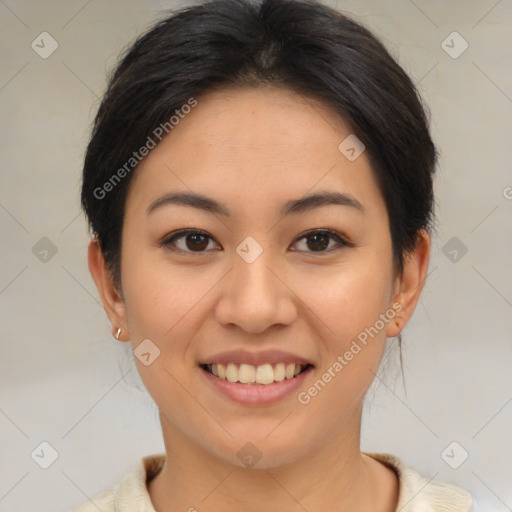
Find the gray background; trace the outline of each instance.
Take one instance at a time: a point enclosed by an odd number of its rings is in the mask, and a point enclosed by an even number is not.
[[[140,382],[127,347],[114,340],[86,264],[87,230],[78,199],[82,158],[93,116],[107,76],[122,49],[175,2],[141,1],[42,1],[0,0],[0,102],[1,128],[0,221],[2,241],[0,283],[1,346],[0,367],[0,511],[66,511],[118,482],[142,455],[164,451],[156,409]],[[512,388],[511,383],[512,283],[509,266],[512,259],[512,66],[512,1],[351,1],[332,2],[375,31],[411,75],[431,110],[433,136],[442,152],[436,185],[438,222],[428,283],[413,319],[404,331],[405,391],[398,368],[396,351],[390,353],[368,396],[363,428],[363,450],[394,453],[426,476],[465,486],[477,499],[476,511],[512,511]],[[48,36],[38,36],[45,30],[58,42],[58,49],[44,60],[39,54],[52,48]],[[39,466],[51,462],[51,448],[40,443],[48,442],[59,456],[46,470]]]

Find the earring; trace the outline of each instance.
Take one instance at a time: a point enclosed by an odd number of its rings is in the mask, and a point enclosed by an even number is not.
[[[115,337],[119,342],[119,339],[122,329],[120,326],[117,330],[116,335],[115,333]]]

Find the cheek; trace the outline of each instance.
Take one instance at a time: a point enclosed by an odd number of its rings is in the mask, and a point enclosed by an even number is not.
[[[227,269],[196,265],[171,265],[167,259],[155,251],[133,252],[123,267],[123,286],[125,293],[126,316],[134,350],[142,340],[149,338],[156,344],[160,351],[159,361],[174,372],[185,372],[196,365],[194,350],[195,346],[194,339],[195,333],[200,330],[213,307],[210,294],[221,281]]]
[[[325,287],[309,293],[309,305],[319,316],[315,329],[323,341],[325,349],[321,365],[309,387],[301,390],[301,394],[297,398],[308,419],[305,429],[312,432],[325,430],[327,423],[331,432],[337,432],[349,415],[359,407],[365,394],[378,371],[385,346],[387,322],[392,321],[392,315],[388,313],[391,287],[388,274],[382,269],[381,273],[361,272],[341,273],[326,280]]]
[[[201,300],[200,286],[189,282],[182,276],[176,275],[163,278],[161,273],[151,269],[144,273],[144,280],[134,280],[131,286],[126,286],[126,311],[127,321],[134,345],[146,338],[153,340],[162,350],[172,341],[174,351],[178,351],[180,347],[180,341],[183,337],[179,335],[187,325],[190,329],[190,322],[193,318],[194,307]]]
[[[322,411],[329,410],[329,415],[338,417],[341,422],[345,413],[359,403],[378,370],[386,342],[386,327],[393,318],[395,312],[390,306],[393,289],[391,247],[389,250],[389,258],[379,257],[378,252],[368,251],[349,257],[342,267],[332,269],[322,275],[296,277],[297,286],[304,291],[304,301],[315,314],[314,330],[324,345],[323,357],[316,376],[314,388],[304,389],[303,402],[311,403],[313,408],[317,408],[317,415],[323,415]],[[383,250],[381,254],[388,254]]]
[[[312,274],[298,274],[293,278],[294,290],[306,305],[305,315],[309,307],[317,319],[316,327],[324,334],[323,338],[335,344],[337,349],[341,348],[348,342],[357,337],[359,333],[372,326],[389,307],[392,294],[391,263],[387,264],[372,257],[355,257],[340,266]]]
[[[193,269],[176,268],[171,270],[169,266],[164,268],[156,262],[149,261],[146,255],[132,253],[132,257],[127,259],[124,269],[123,287],[125,292],[126,316],[130,332],[135,364],[145,386],[157,405],[165,410],[165,404],[172,403],[184,418],[198,413],[194,404],[183,390],[182,384],[190,380],[190,370],[196,366],[192,351],[194,334],[199,327],[199,318],[204,318],[206,302],[201,301],[207,289],[211,288],[218,279],[213,276],[197,279],[192,276]],[[157,357],[148,365],[137,358],[137,348],[147,338],[154,344]],[[181,422],[180,418],[176,418],[176,423]],[[181,426],[186,430],[186,423]]]

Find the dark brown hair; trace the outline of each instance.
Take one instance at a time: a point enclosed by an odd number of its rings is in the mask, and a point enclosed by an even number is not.
[[[350,126],[354,134],[364,143],[388,210],[394,257],[397,269],[402,270],[404,255],[415,247],[419,230],[430,228],[433,206],[432,174],[435,168],[437,153],[430,136],[427,117],[417,90],[409,77],[372,33],[348,17],[317,2],[304,0],[212,0],[177,11],[154,26],[131,45],[113,73],[98,111],[85,157],[81,201],[92,230],[97,237],[115,283],[120,286],[120,254],[125,198],[138,163],[129,159],[154,136],[155,129],[170,120],[186,104],[214,87],[275,85],[322,100]]]

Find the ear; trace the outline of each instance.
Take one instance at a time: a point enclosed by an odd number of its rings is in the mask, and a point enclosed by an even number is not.
[[[415,309],[423,288],[427,275],[431,246],[430,236],[423,228],[418,234],[418,239],[414,251],[406,255],[402,274],[397,277],[395,285],[395,295],[392,303],[398,305],[394,308],[397,313],[394,320],[389,323],[387,329],[387,337],[394,337],[398,335],[405,326],[412,315]]]
[[[118,328],[122,329],[121,333],[119,337],[119,341],[129,341],[129,335],[126,325],[126,313],[124,300],[121,293],[116,289],[110,272],[107,267],[98,239],[95,237],[89,241],[88,252],[88,264],[91,275],[96,285],[105,310],[112,325],[112,333],[115,338]]]

